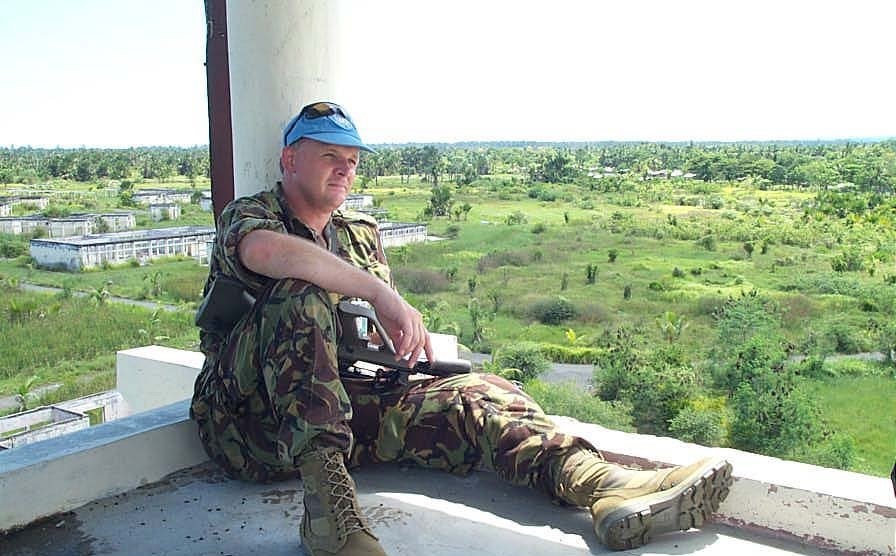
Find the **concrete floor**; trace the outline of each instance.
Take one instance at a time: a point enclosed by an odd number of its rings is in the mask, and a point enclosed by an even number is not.
[[[176,555],[300,555],[297,525],[302,515],[302,492],[300,480],[263,485],[231,481],[209,463],[175,473],[162,481],[97,501],[0,538],[0,552],[3,556]],[[609,554],[593,537],[590,518],[584,511],[554,506],[543,496],[527,489],[506,485],[489,473],[476,473],[464,478],[440,472],[380,465],[355,472],[361,505],[389,555],[434,555],[457,556],[475,554],[502,556]],[[671,555],[690,554],[726,556],[734,554],[788,555],[793,554],[818,555],[827,553],[754,536],[722,525],[712,525],[702,530],[664,536],[641,549],[620,553]]]

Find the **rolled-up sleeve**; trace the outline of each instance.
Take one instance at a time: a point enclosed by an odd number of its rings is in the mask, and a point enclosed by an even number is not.
[[[225,273],[240,280],[251,289],[257,291],[261,290],[267,282],[268,278],[252,271],[243,265],[238,253],[238,246],[241,240],[249,233],[256,230],[269,230],[280,233],[287,233],[284,225],[278,215],[263,204],[252,198],[245,198],[233,202],[221,215],[218,228],[219,232],[218,248],[221,255],[220,261]]]

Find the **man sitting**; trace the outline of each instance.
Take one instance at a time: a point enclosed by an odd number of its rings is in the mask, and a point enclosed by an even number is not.
[[[588,441],[561,432],[527,394],[500,376],[475,373],[413,381],[374,390],[367,379],[340,377],[336,349],[341,327],[333,309],[341,298],[360,298],[371,305],[394,344],[397,357],[416,362],[422,353],[433,362],[432,344],[420,314],[395,291],[375,220],[362,214],[337,210],[351,190],[361,150],[369,151],[344,108],[322,101],[305,107],[285,126],[281,156],[282,181],[272,189],[232,201],[220,215],[206,293],[218,278],[238,280],[256,301],[229,331],[201,330],[201,348],[207,359],[196,382],[191,411],[207,454],[233,477],[261,482],[301,477],[304,485],[304,514],[300,527],[301,542],[311,555],[368,555],[385,554],[358,507],[354,483],[345,467],[376,462],[410,463],[464,474],[476,467],[490,469],[509,482],[534,488],[562,503],[590,509],[596,534],[603,543],[616,550],[636,547],[648,542],[654,534],[702,526],[726,496],[731,482],[731,464],[708,458],[688,466],[654,471],[634,471],[606,462]],[[674,519],[652,519],[661,512],[670,512]]]

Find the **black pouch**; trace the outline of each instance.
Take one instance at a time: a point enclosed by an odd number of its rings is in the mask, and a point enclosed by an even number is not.
[[[198,308],[194,322],[199,328],[211,332],[227,334],[241,318],[249,312],[255,303],[255,299],[246,289],[245,285],[239,281],[219,274],[213,282],[207,294]]]

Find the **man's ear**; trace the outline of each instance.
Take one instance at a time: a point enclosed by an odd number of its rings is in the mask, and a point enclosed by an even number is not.
[[[280,162],[279,160],[281,174],[285,173],[286,170],[293,167],[294,159],[294,150],[289,146],[285,146],[281,151]]]

